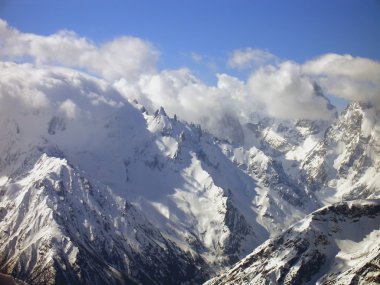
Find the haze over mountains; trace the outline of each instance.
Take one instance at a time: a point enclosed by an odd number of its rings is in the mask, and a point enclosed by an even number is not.
[[[257,284],[265,282],[272,284],[346,284],[380,282],[380,253],[379,249],[380,133],[378,101],[380,64],[368,59],[329,54],[300,65],[288,61],[261,67],[245,82],[226,74],[219,74],[217,86],[208,86],[186,69],[157,71],[154,64],[157,54],[149,44],[137,38],[121,38],[99,47],[73,33],[62,32],[47,37],[22,33],[1,22],[0,101],[0,271],[31,284],[200,284],[220,274],[209,284]],[[329,101],[327,93],[354,100],[340,113]],[[132,56],[127,55],[136,50],[141,53]],[[235,267],[222,273],[236,262]]]

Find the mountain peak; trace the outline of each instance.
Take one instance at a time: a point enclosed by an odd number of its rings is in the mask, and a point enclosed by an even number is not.
[[[160,116],[168,117],[167,116],[165,109],[161,106],[160,108],[155,111],[154,115],[155,117]]]

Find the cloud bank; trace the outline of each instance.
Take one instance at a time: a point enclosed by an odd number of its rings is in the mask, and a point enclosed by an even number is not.
[[[234,50],[226,62],[231,68],[251,70],[251,75],[245,80],[223,73],[216,73],[217,83],[213,85],[208,85],[194,75],[190,69],[158,70],[157,65],[159,54],[152,44],[139,38],[123,36],[99,45],[70,31],[61,31],[49,36],[44,36],[19,32],[0,19],[0,54],[1,62],[0,110],[5,114],[11,110],[50,110],[72,119],[82,115],[80,93],[90,97],[93,105],[99,104],[118,105],[121,101],[136,99],[152,112],[162,105],[170,116],[176,114],[182,119],[200,124],[211,132],[222,137],[227,137],[242,124],[249,121],[253,112],[281,119],[317,119],[330,120],[334,114],[328,99],[323,95],[336,96],[349,100],[369,102],[380,108],[380,63],[373,60],[348,55],[326,54],[301,64],[289,61],[281,61],[269,52],[250,48]],[[92,76],[87,77],[84,72],[98,77],[96,85]],[[62,86],[69,81],[70,92]],[[16,64],[8,61],[29,64]],[[51,109],[53,101],[56,107]]]
[[[80,144],[84,148],[98,137],[104,137],[105,125],[111,116],[126,106],[125,102],[117,91],[105,81],[74,70],[60,67],[38,66],[31,64],[19,64],[7,62],[0,62],[0,139],[10,137],[9,124],[17,125],[17,129],[22,135],[23,144],[28,144],[29,140],[44,138],[55,139],[50,134],[58,132],[54,128],[66,129],[69,131],[58,138],[64,141],[63,144]]]
[[[324,90],[333,95],[352,101],[360,101],[369,102],[380,108],[380,62],[360,57],[354,57],[350,55],[326,54],[303,64],[302,69],[304,73],[314,77],[320,84]]]
[[[81,37],[70,31],[61,31],[49,36],[41,36],[33,34],[22,33],[17,30],[12,28],[4,21],[0,19],[0,55],[2,58],[17,59],[22,61],[31,60],[39,64],[45,64],[58,65],[81,69],[109,80],[113,80],[121,78],[126,78],[129,80],[136,80],[142,73],[155,73],[158,53],[151,44],[138,38],[125,36],[118,38],[99,46],[96,45],[85,38]]]
[[[276,67],[272,66],[261,68],[250,77],[248,83],[249,92],[259,105],[260,104],[264,108],[270,117],[275,117],[285,119],[291,117],[309,119],[331,119],[333,114],[328,102],[324,96],[320,94],[316,83],[313,78],[306,75],[302,72],[302,66],[291,62],[284,62]]]

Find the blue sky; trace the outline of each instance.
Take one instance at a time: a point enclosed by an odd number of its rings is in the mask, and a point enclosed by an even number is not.
[[[0,16],[12,26],[24,32],[48,35],[62,29],[69,29],[96,42],[104,42],[122,35],[132,35],[151,41],[161,53],[161,67],[172,68],[191,64],[191,52],[206,56],[221,68],[228,53],[235,49],[250,47],[267,50],[281,58],[302,62],[322,54],[330,52],[360,56],[380,60],[380,0],[331,0],[327,1],[303,0],[276,1],[272,0],[260,1],[250,0],[192,0],[164,0],[160,1],[134,0],[87,1],[79,0],[53,1],[49,0],[1,0]]]

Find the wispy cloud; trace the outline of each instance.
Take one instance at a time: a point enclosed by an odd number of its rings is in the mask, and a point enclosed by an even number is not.
[[[257,49],[249,48],[244,49],[238,49],[233,51],[230,55],[227,63],[229,67],[239,69],[249,69],[260,66],[266,64],[270,61],[274,60],[276,57],[268,51]]]
[[[202,55],[195,52],[191,52],[190,57],[191,55],[191,58],[194,62],[199,64],[200,63],[204,60],[204,56],[202,56]]]

